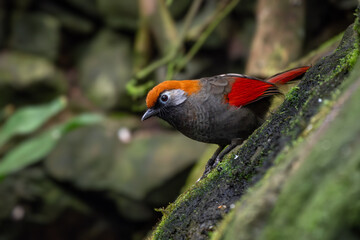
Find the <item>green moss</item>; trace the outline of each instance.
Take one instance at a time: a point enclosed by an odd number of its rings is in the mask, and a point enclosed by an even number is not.
[[[352,32],[346,31],[342,43],[334,54],[323,59],[305,76],[306,81],[294,88],[287,94],[285,103],[279,108],[278,113],[272,115],[271,119],[267,121],[258,129],[252,135],[237,152],[238,158],[232,154],[225,158],[219,166],[220,171],[213,170],[206,178],[195,184],[187,191],[179,196],[175,203],[169,205],[166,209],[162,220],[157,227],[153,234],[153,239],[166,239],[170,236],[174,237],[171,233],[176,232],[178,237],[186,238],[198,231],[204,231],[209,234],[210,229],[199,225],[199,222],[207,221],[208,227],[217,224],[214,215],[219,214],[212,209],[219,203],[232,202],[240,197],[246,190],[248,184],[252,184],[254,175],[262,177],[259,171],[265,171],[266,168],[258,170],[264,165],[273,164],[276,156],[275,162],[277,166],[265,175],[266,181],[261,182],[262,189],[260,193],[250,190],[253,195],[249,194],[242,198],[241,215],[230,214],[226,221],[229,225],[223,226],[224,231],[233,231],[227,235],[226,239],[238,238],[239,231],[243,231],[244,236],[258,236],[257,227],[262,228],[266,221],[270,209],[266,204],[274,204],[272,197],[278,193],[281,187],[277,185],[280,180],[271,175],[279,171],[287,174],[293,166],[291,162],[296,160],[289,158],[285,152],[281,153],[281,149],[291,152],[291,145],[302,145],[303,138],[316,129],[321,119],[325,117],[328,110],[323,106],[332,104],[332,100],[326,102],[326,99],[332,99],[338,97],[340,93],[336,91],[349,71],[353,69],[359,55],[358,38]],[[234,189],[238,188],[237,192],[232,192],[234,200],[222,194],[223,189],[230,186]],[[313,129],[308,130],[307,127],[314,115],[319,119],[313,122]],[[316,225],[318,220],[313,220],[314,224],[306,225],[305,217],[302,223],[306,229]],[[281,222],[273,227],[266,236],[273,237],[272,232],[284,222]],[[314,206],[323,201],[321,197]],[[267,195],[270,188],[272,195]],[[337,189],[330,187],[329,191]],[[347,45],[350,43],[357,42],[352,45]],[[286,182],[284,177],[281,181]],[[213,237],[217,239],[218,234]],[[312,160],[316,164],[317,160]],[[247,208],[250,204],[252,208]]]
[[[296,86],[292,88],[291,89],[286,95],[286,99],[289,101],[296,101],[298,99],[299,93],[300,88],[297,86]]]
[[[338,63],[334,69],[331,74],[323,76],[320,73],[316,75],[317,80],[323,82],[313,89],[311,95],[303,105],[302,110],[299,117],[292,120],[290,128],[291,130],[286,130],[282,133],[291,135],[294,141],[298,136],[298,132],[293,131],[297,125],[301,125],[304,118],[303,116],[307,109],[313,107],[314,98],[319,98],[317,97],[322,95],[319,93],[323,92],[320,89],[324,87],[324,85],[328,84],[333,81],[336,76],[345,72],[351,71],[356,63],[359,56],[359,43],[358,36],[356,36],[357,40],[353,44],[353,48],[348,49],[344,57],[340,58],[338,61]],[[291,101],[297,101],[298,99],[299,89],[293,88],[291,92],[287,95],[287,99]],[[331,98],[335,99],[337,94],[340,93],[335,91],[331,94]],[[336,51],[343,51],[339,47]],[[326,100],[324,98],[324,103]]]
[[[360,151],[357,147],[360,142],[358,135],[360,127],[357,123],[360,111],[360,87],[350,100],[345,103],[346,108],[342,111],[327,133],[315,142],[316,146],[311,146],[311,152],[307,158],[305,153],[309,152],[309,144],[298,142],[295,147],[286,149],[275,159],[276,167],[270,169],[263,179],[251,189],[247,193],[236,206],[234,211],[226,217],[213,236],[212,240],[228,239],[356,239],[356,232],[351,231],[360,227],[360,190],[358,186],[360,179]],[[269,219],[268,216],[275,197],[281,187],[281,184],[286,184]],[[347,81],[353,84],[360,74],[359,70]],[[344,126],[355,126],[355,128],[344,128]],[[360,69],[360,61],[355,69]],[[348,84],[348,88],[353,89],[353,85]],[[327,116],[321,115],[323,119]]]
[[[280,178],[294,166],[299,166],[298,159],[310,150],[300,146],[307,146],[301,143],[304,138],[300,137],[295,138],[291,143],[299,148],[286,148],[279,154],[274,162],[277,167],[270,169],[261,182],[248,192],[236,206],[235,210],[227,216],[212,239],[265,239],[356,239],[351,229],[358,229],[360,220],[360,191],[357,185],[360,180],[360,151],[357,147],[360,141],[358,135],[360,128],[357,123],[360,110],[358,103],[360,99],[360,89],[355,96],[350,100],[351,106],[344,104],[346,108],[330,131],[317,142],[306,162],[293,178],[290,177],[285,191],[280,195],[281,199],[276,202],[276,207],[270,219],[267,219],[276,194],[281,189]],[[357,46],[340,60],[336,72],[323,79],[324,84],[332,83],[337,75],[352,69],[357,69],[342,86],[342,91],[335,89],[327,98],[338,99],[346,88],[353,89],[353,83],[360,74],[360,64],[357,60],[359,51]],[[313,132],[328,114],[335,101],[323,99],[322,107],[310,123],[315,125],[311,132]],[[309,109],[313,103],[310,99],[316,97],[321,93],[320,89],[314,89],[315,93],[304,104],[304,110]],[[286,133],[291,135],[294,127],[300,124],[301,117],[292,122],[293,127]],[[273,184],[278,184],[274,189]],[[319,73],[317,77],[322,77]],[[356,125],[356,129],[351,128]]]
[[[352,69],[356,62],[358,58],[359,54],[359,47],[357,43],[354,43],[354,50],[352,51],[343,58],[342,57],[339,61],[339,64],[334,71],[332,76],[334,76],[344,70],[344,68],[350,71]],[[329,77],[328,79],[330,79]]]
[[[360,139],[358,135],[360,128],[358,121],[360,110],[360,90],[358,86],[356,91],[343,107],[342,111],[338,114],[336,120],[329,129],[317,142],[317,146],[312,148],[311,152],[302,166],[288,182],[281,193],[262,237],[264,239],[321,239],[354,238],[356,233],[351,230],[360,227],[359,217],[360,215],[360,188],[357,186],[360,181],[360,149],[357,147],[360,143]],[[360,64],[356,65],[360,68]]]

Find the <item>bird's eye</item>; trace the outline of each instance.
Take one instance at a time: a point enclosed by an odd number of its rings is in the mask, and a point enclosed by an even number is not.
[[[168,101],[168,96],[164,94],[164,96],[163,94],[160,98],[160,101],[164,103]]]

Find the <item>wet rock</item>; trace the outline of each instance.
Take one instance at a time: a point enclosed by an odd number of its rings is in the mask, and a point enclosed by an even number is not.
[[[11,48],[29,53],[32,53],[38,55],[43,56],[50,59],[54,59],[57,57],[59,44],[60,40],[60,25],[57,19],[47,14],[39,13],[15,13],[13,15],[10,40],[9,44]]]
[[[59,144],[46,161],[46,167],[52,176],[61,181],[69,182],[80,189],[90,191],[106,191],[116,203],[121,213],[132,219],[146,219],[152,210],[147,207],[146,198],[149,193],[165,184],[168,179],[182,171],[196,161],[204,150],[205,145],[188,139],[175,132],[154,133],[135,133],[130,143],[123,143],[119,141],[118,130],[128,126],[120,122],[113,123],[108,122],[102,125],[84,128],[71,132]],[[133,211],[128,209],[139,209]]]
[[[94,104],[103,109],[109,109],[115,106],[119,106],[123,108],[130,108],[131,103],[128,95],[127,97],[125,86],[131,75],[131,48],[129,39],[119,35],[109,30],[104,30],[97,36],[91,44],[80,65],[80,84],[86,95]]]

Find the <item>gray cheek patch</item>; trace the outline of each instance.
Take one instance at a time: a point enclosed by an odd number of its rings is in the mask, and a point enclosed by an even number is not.
[[[188,98],[187,93],[180,89],[173,89],[175,90],[171,90],[164,92],[169,98],[167,105],[172,106],[176,106],[182,103]]]

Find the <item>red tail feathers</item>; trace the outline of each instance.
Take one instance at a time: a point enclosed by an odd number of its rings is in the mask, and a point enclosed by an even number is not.
[[[227,95],[227,100],[229,104],[237,107],[246,105],[256,101],[264,97],[280,93],[276,87],[272,84],[268,82],[257,79],[248,78],[240,77],[234,77],[235,81],[232,86],[231,92]]]
[[[296,80],[302,77],[310,67],[311,66],[305,66],[301,67],[289,70],[275,75],[267,79],[266,81],[275,84],[284,84],[290,81],[295,80]]]
[[[234,75],[230,76],[235,79],[235,80],[228,95],[226,96],[228,104],[239,107],[247,105],[260,99],[266,97],[280,93],[279,89],[274,85],[278,84],[278,85],[287,83],[287,82],[298,79],[303,76],[310,66],[305,66],[286,71],[275,75],[269,78],[265,81],[254,78],[244,76],[240,75],[238,76]]]

